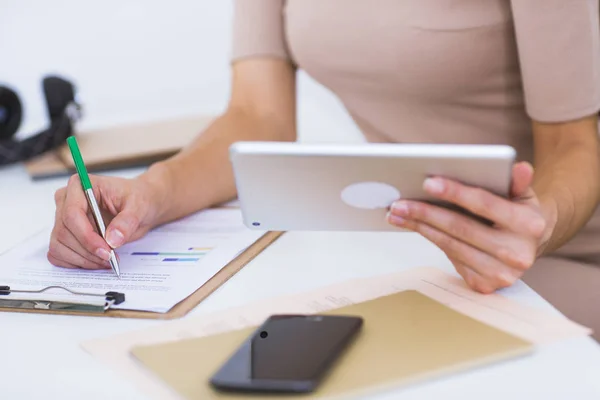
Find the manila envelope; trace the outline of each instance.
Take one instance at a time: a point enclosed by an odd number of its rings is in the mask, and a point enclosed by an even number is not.
[[[532,344],[460,313],[416,291],[409,290],[321,313],[324,315],[358,315],[364,318],[363,327],[357,338],[337,361],[314,393],[287,395],[283,394],[269,395],[269,399],[282,398],[335,398],[358,395],[381,390],[385,390],[439,376],[528,354],[534,349]],[[246,394],[218,392],[210,386],[209,379],[227,359],[255,331],[254,327],[214,335],[154,345],[134,347],[131,352],[136,359],[183,398],[192,400],[255,398],[262,394]]]

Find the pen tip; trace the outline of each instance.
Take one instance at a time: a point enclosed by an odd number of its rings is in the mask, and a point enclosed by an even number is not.
[[[118,279],[121,279],[120,269],[115,252],[113,251],[111,251],[111,256],[110,263],[112,268],[116,275]]]

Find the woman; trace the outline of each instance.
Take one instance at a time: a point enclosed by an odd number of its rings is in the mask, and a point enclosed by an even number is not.
[[[388,222],[416,231],[440,247],[472,289],[485,293],[509,286],[524,275],[528,282],[571,317],[600,331],[600,324],[586,308],[600,284],[600,211],[596,211],[600,195],[600,162],[597,115],[600,108],[600,42],[597,0],[486,0],[356,0],[236,0],[235,7],[231,98],[228,108],[193,144],[170,159],[155,164],[136,179],[92,177],[104,212],[114,217],[108,227],[107,242],[114,248],[143,235],[153,227],[235,197],[236,192],[228,157],[228,145],[239,140],[295,141],[295,72],[299,67],[337,94],[367,138],[374,142],[500,143],[515,146],[519,159],[513,170],[512,199],[504,200],[482,191],[438,178],[424,184],[429,193],[458,204],[495,222],[490,228],[452,212],[417,202],[397,202],[391,209]],[[57,214],[47,258],[56,266],[106,269],[109,247],[93,229],[87,214],[86,202],[76,177],[56,194]],[[581,297],[569,304],[574,293]]]

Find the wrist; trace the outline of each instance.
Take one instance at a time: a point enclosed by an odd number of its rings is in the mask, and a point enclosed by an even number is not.
[[[551,244],[554,240],[557,225],[559,216],[557,202],[551,197],[545,197],[540,200],[540,206],[542,215],[546,223],[546,225],[544,233],[538,247],[538,257],[546,254],[547,252],[552,250]]]
[[[173,181],[171,177],[171,173],[167,165],[160,161],[153,164],[143,173],[136,179],[145,186],[147,192],[147,196],[151,205],[152,225],[156,226],[169,221],[170,207],[171,199],[173,191]]]

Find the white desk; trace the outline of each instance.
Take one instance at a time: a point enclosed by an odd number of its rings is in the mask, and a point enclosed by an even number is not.
[[[5,399],[141,399],[146,398],[135,387],[80,349],[79,343],[84,340],[164,323],[159,321],[52,316],[0,312],[0,394]],[[406,233],[402,241],[391,235],[348,233],[292,233],[285,235],[198,307],[192,314],[196,315],[242,304],[248,301],[300,291],[352,278],[384,273],[425,264],[435,265],[448,271],[453,271],[445,256],[418,236]],[[600,399],[600,347],[588,338],[578,338],[540,349],[535,355],[419,385],[380,397],[386,399],[433,399],[437,398],[486,399],[524,398],[533,399]],[[21,166],[0,169],[0,252],[13,245],[52,220],[54,210],[53,191],[64,184],[64,178],[34,183],[29,180]],[[507,296],[531,304],[551,309],[540,297],[522,283],[506,291]],[[357,256],[356,252],[347,250],[359,248],[369,251],[372,255]],[[133,176],[139,171],[129,171],[120,175]],[[31,218],[32,223],[22,223],[26,218]]]

